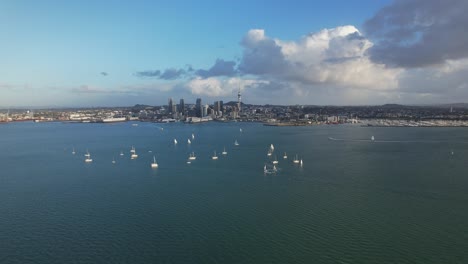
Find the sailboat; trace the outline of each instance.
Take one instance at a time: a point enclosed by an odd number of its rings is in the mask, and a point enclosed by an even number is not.
[[[92,160],[89,152],[88,151],[85,155],[86,157],[85,162],[88,163],[92,162],[94,160]]]
[[[75,151],[73,147],[72,154],[75,155]]]
[[[174,139],[174,144],[176,145],[178,143],[176,139]]]
[[[121,150],[120,156],[124,156],[123,150],[122,152]]]
[[[112,163],[115,164],[116,163],[115,158],[113,158]]]
[[[191,140],[189,138],[187,141],[188,144],[191,144]]]
[[[130,153],[135,153],[135,149],[133,145],[132,148],[130,151]]]
[[[285,151],[283,158],[286,159],[289,157],[287,155]]]
[[[189,158],[187,159],[191,160],[195,160],[196,158],[195,154],[194,153],[193,151],[189,156]]]
[[[216,155],[216,151],[214,151],[214,156],[212,156],[213,161],[214,160],[217,160],[218,158],[217,153]]]
[[[297,164],[301,162],[299,160],[297,155],[296,153],[295,159],[294,157],[293,163]]]
[[[153,156],[153,163],[151,163],[151,168],[158,168],[158,164],[156,163],[155,156]]]
[[[87,151],[87,152],[84,156],[88,158],[90,157],[90,154],[88,150]]]
[[[303,165],[303,160],[301,158],[300,163],[301,168]]]
[[[132,149],[133,151],[131,155],[131,159],[135,159],[138,158],[138,154],[137,156],[136,152],[134,148]]]
[[[374,141],[375,139],[373,135],[371,138],[371,141]]]
[[[195,137],[193,133],[192,132],[192,141]]]
[[[272,144],[271,143],[270,148],[273,152],[274,148],[274,145]]]
[[[225,149],[225,146],[222,153],[222,155],[227,155],[227,153]]]
[[[240,145],[239,144],[236,139],[234,145],[236,146]]]
[[[270,148],[267,153],[267,156],[271,156],[272,155],[272,151]]]
[[[266,165],[264,165],[264,173],[267,174],[268,172]]]
[[[240,132],[242,133],[242,128],[240,128]]]
[[[275,160],[271,162],[274,164],[278,164],[279,163],[276,157],[275,155]]]

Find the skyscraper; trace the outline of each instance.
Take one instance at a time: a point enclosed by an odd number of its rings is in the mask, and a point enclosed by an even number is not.
[[[184,99],[180,99],[179,110],[179,111],[183,116],[185,113],[185,108]]]
[[[173,102],[172,98],[169,98],[168,107],[167,113],[173,113]]]
[[[238,101],[237,103],[238,111],[241,112],[241,90],[239,86],[238,95]]]
[[[202,117],[202,111],[201,98],[197,98],[196,101],[196,105],[195,110],[197,118],[198,117]]]

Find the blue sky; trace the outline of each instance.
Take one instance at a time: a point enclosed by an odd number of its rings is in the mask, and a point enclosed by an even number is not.
[[[235,99],[235,89],[242,88],[246,102],[256,103],[313,104],[368,104],[394,102],[400,103],[443,101],[459,98],[439,98],[429,91],[419,91],[426,97],[417,97],[410,86],[433,72],[443,72],[443,67],[464,64],[464,55],[429,65],[394,65],[378,53],[380,46],[374,44],[384,37],[375,34],[380,12],[386,6],[399,6],[390,0],[330,1],[22,1],[16,0],[0,2],[0,106],[101,106],[166,103],[168,97],[193,99],[199,97],[208,102],[220,99],[227,101]],[[261,60],[267,58],[275,58],[272,52],[280,50],[278,65],[285,63],[286,67],[270,67],[272,62]],[[210,71],[217,59],[233,64],[219,74],[218,67]],[[165,78],[161,73],[168,69],[178,70],[182,74]],[[330,64],[329,61],[347,61],[351,58],[361,57],[360,61]],[[327,48],[323,50],[316,40],[325,36]],[[375,75],[387,77],[363,83],[362,79],[373,79]],[[159,70],[161,74],[151,76],[140,74]],[[350,38],[352,34],[360,36],[359,44]],[[366,22],[370,32],[368,37],[363,29]],[[315,43],[308,46],[308,37]],[[351,72],[361,68],[366,70]],[[463,83],[455,85],[463,88]]]

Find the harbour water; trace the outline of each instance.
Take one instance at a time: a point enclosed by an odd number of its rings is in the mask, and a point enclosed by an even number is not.
[[[468,128],[401,128],[361,127],[356,125],[295,127],[269,127],[253,123],[209,123],[196,125],[140,123],[136,127],[128,123],[103,124],[32,123],[0,124],[0,263],[468,263]],[[278,157],[279,173],[264,175],[263,166]],[[304,162],[303,168],[291,162],[296,153]],[[185,163],[192,150],[198,158],[190,164]],[[139,157],[131,161],[129,152],[133,145]],[[93,163],[84,163],[86,149],[91,153]],[[266,155],[270,144],[274,144],[275,151],[271,158]],[[160,167],[154,170],[150,167],[154,155]],[[211,160],[214,151],[218,152],[219,160]],[[195,136],[191,144],[186,144],[193,132]],[[229,154],[221,155],[224,146]],[[282,159],[285,151],[289,160]],[[236,139],[240,146],[233,146]]]

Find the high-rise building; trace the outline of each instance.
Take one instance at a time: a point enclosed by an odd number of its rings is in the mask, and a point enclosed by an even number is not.
[[[173,113],[173,102],[172,98],[169,98],[168,107],[168,108],[167,112],[169,113]]]
[[[183,116],[185,113],[185,108],[184,99],[180,99],[179,110],[179,111]]]
[[[208,113],[209,105],[207,104],[205,105],[204,105],[202,109],[203,109],[202,113],[202,117],[204,117],[208,115]]]
[[[237,107],[239,112],[241,112],[241,90],[239,86],[238,94],[238,98]]]
[[[201,98],[197,98],[196,101],[195,111],[195,115],[198,117],[202,117],[202,111]]]
[[[224,107],[222,99],[220,102],[219,100],[220,105],[220,109],[218,109],[222,112],[224,112]]]

